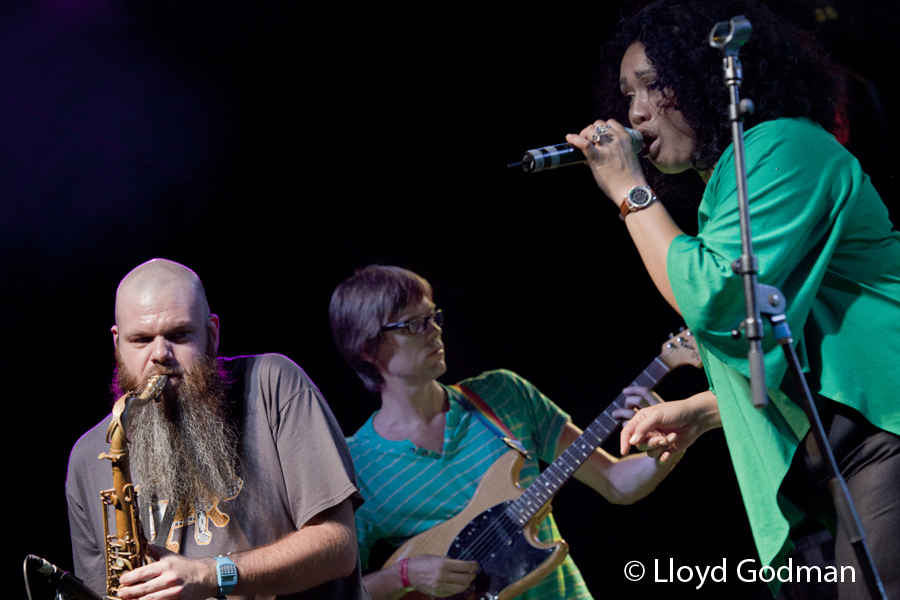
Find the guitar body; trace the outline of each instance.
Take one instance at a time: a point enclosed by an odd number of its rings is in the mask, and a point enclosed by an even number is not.
[[[507,505],[521,496],[523,492],[518,483],[518,476],[524,460],[518,451],[511,450],[502,456],[485,472],[470,503],[456,516],[408,540],[386,561],[383,568],[389,568],[400,560],[418,555],[429,554],[464,560],[478,560],[482,568],[474,583],[474,590],[453,597],[462,600],[508,600],[533,587],[562,563],[568,551],[568,545],[562,540],[546,543],[537,539],[537,527],[550,511],[549,503],[524,527],[501,518]],[[489,556],[484,559],[469,558],[470,545],[480,535],[485,534],[488,527],[494,544]],[[430,597],[418,592],[410,592],[403,596],[404,600],[425,599]]]

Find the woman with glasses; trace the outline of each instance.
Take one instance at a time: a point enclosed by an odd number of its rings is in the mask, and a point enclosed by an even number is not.
[[[539,475],[538,459],[550,463],[582,433],[562,410],[527,381],[508,370],[491,371],[449,386],[436,381],[447,369],[442,338],[443,313],[436,307],[430,284],[415,273],[395,266],[370,266],[357,271],[334,290],[329,310],[334,338],[339,349],[369,391],[380,397],[381,407],[348,441],[365,503],[355,514],[362,568],[368,568],[370,549],[377,540],[385,539],[395,547],[458,514],[469,503],[484,472],[509,450],[504,429],[523,445],[529,455],[518,477],[524,488]],[[454,560],[441,556],[419,555],[366,575],[363,581],[374,600],[390,597],[405,589],[443,597],[466,590],[479,568],[477,562]],[[598,448],[574,475],[613,503],[629,504],[649,494],[673,467],[678,458],[663,465],[655,458],[641,453],[620,461]],[[570,556],[559,568],[525,593],[521,598],[592,598]],[[539,535],[542,540],[561,539],[551,515],[542,522]],[[480,418],[473,404],[486,404],[499,427]],[[633,388],[629,407],[641,400],[654,401],[647,390]],[[626,407],[615,418],[628,419],[634,411]]]

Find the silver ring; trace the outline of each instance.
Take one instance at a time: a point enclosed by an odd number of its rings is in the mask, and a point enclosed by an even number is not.
[[[596,129],[596,133],[590,138],[593,143],[600,143],[602,140],[602,136],[606,134],[609,131],[610,127],[609,125],[597,126],[595,125]]]

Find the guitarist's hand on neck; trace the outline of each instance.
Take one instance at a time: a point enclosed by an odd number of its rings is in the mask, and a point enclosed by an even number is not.
[[[631,386],[623,389],[622,392],[626,397],[623,408],[612,411],[612,415],[622,424],[632,419],[638,410],[665,402],[660,396],[653,391],[645,387],[639,386]]]

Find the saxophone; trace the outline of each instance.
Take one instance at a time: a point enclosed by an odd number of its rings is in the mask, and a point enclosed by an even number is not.
[[[140,394],[126,393],[115,403],[106,439],[110,444],[110,453],[100,453],[98,459],[108,459],[112,462],[113,488],[100,492],[102,504],[107,574],[107,597],[111,600],[118,600],[117,592],[120,587],[119,579],[122,574],[147,564],[146,548],[147,544],[139,518],[138,495],[132,483],[128,457],[127,436],[128,417],[130,409],[144,405],[151,401],[158,401],[168,377],[164,375],[152,376]],[[115,511],[116,533],[109,534],[109,510],[111,506]]]

